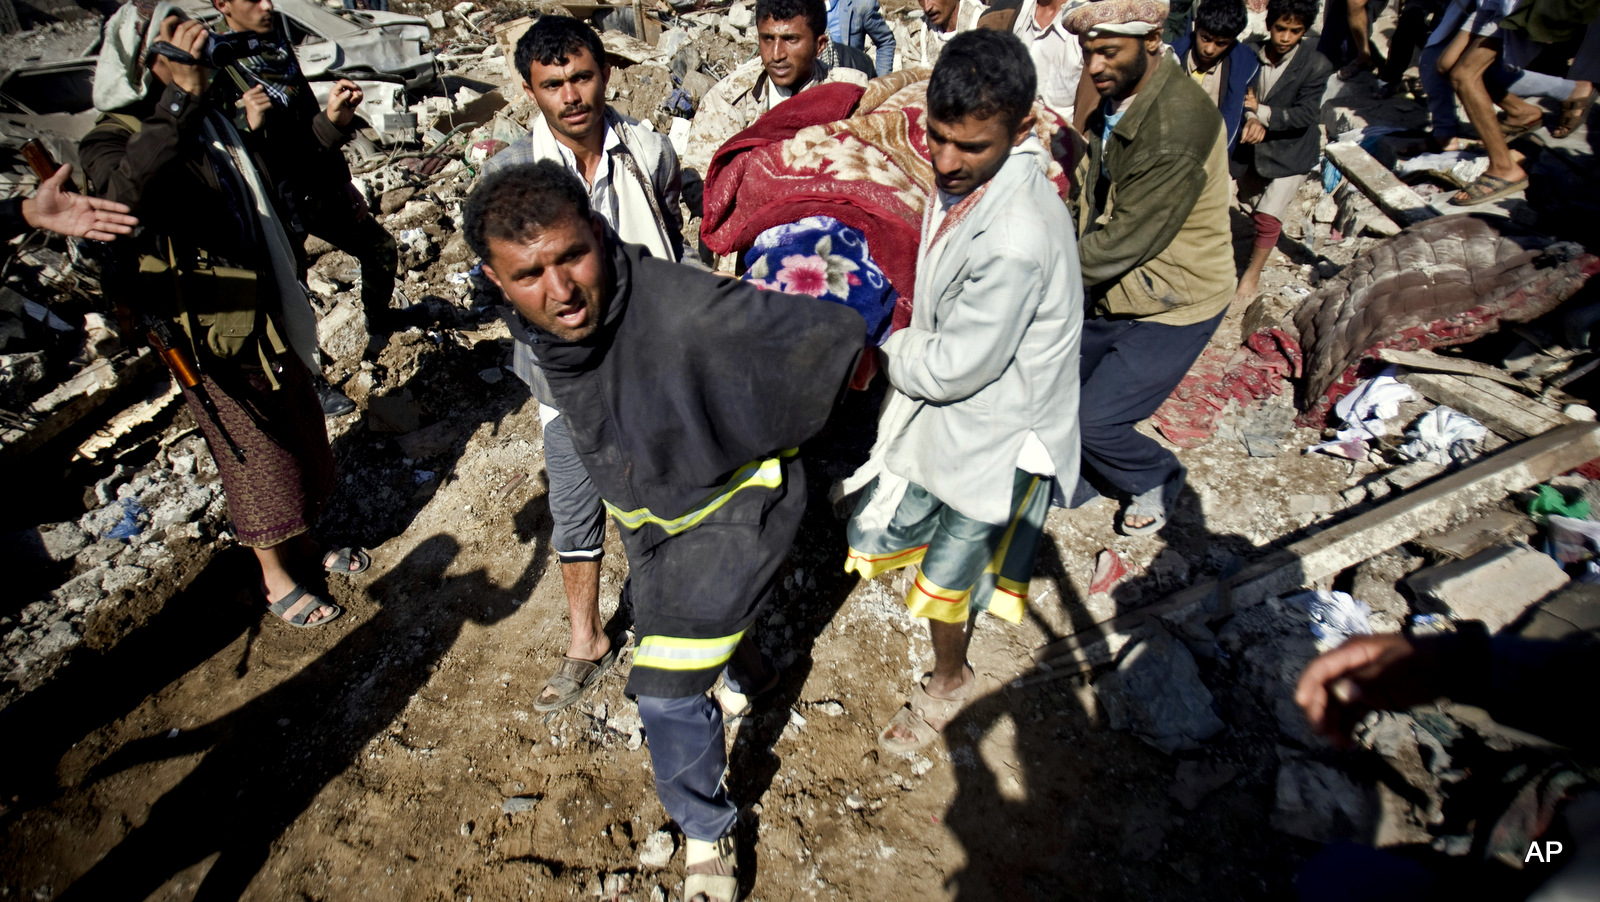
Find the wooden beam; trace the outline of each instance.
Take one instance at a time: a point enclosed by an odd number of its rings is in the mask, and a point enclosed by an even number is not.
[[[1397,224],[1403,228],[1435,217],[1440,214],[1358,144],[1347,142],[1334,142],[1325,147],[1325,155],[1346,178]]]
[[[1543,433],[1568,421],[1566,417],[1535,399],[1529,398],[1482,377],[1436,373],[1408,372],[1400,376],[1401,381],[1412,386],[1429,399],[1437,403],[1447,405],[1478,420],[1495,432],[1508,438],[1525,438]]]
[[[1506,448],[1358,514],[1319,533],[1272,552],[1230,576],[1199,583],[1152,604],[1112,618],[1036,649],[1033,656],[1043,671],[1086,672],[1113,662],[1122,647],[1162,625],[1181,630],[1184,624],[1223,618],[1238,610],[1315,583],[1425,533],[1443,528],[1455,513],[1494,502],[1513,492],[1520,491],[1600,457],[1600,423],[1570,423]]]
[[[1537,392],[1539,386],[1533,386],[1500,368],[1474,360],[1441,355],[1428,351],[1407,351],[1396,349],[1382,349],[1377,353],[1380,360],[1410,368],[1428,371],[1477,376],[1521,389]]]

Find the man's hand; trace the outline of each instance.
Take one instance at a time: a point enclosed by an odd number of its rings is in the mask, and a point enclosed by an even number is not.
[[[265,122],[267,111],[272,107],[272,102],[263,85],[258,84],[243,94],[239,102],[245,108],[247,124],[250,131],[259,131]]]
[[[71,165],[61,166],[53,176],[41,183],[34,196],[23,201],[22,212],[25,221],[34,228],[45,229],[71,237],[80,237],[98,241],[112,241],[116,236],[130,234],[139,221],[128,213],[130,208],[120,203],[63,191],[71,172]]]
[[[347,79],[340,79],[331,91],[326,109],[327,118],[337,127],[344,128],[354,119],[355,107],[362,102],[364,95],[361,89],[353,82]]]
[[[1255,94],[1253,86],[1247,88],[1247,92],[1245,96],[1243,109],[1247,112],[1253,113],[1257,111],[1259,102]]]
[[[1295,699],[1305,713],[1313,730],[1338,745],[1348,745],[1350,729],[1370,710],[1401,710],[1431,701],[1444,694],[1438,658],[1433,644],[1423,640],[1414,643],[1401,635],[1355,636],[1339,647],[1318,657],[1310,663],[1297,684]]]
[[[1245,120],[1241,130],[1240,142],[1244,144],[1252,144],[1259,143],[1265,138],[1266,129],[1258,119],[1250,117]]]
[[[173,85],[192,95],[202,95],[209,84],[210,70],[201,65],[177,63],[163,56],[156,55],[151,69],[164,84]],[[196,58],[200,56],[209,32],[201,23],[173,15],[163,19],[158,32],[158,40],[166,42]]]

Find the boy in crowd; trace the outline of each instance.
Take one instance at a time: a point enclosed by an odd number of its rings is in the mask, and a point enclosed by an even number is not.
[[[1234,164],[1240,205],[1250,210],[1257,234],[1249,263],[1241,278],[1235,301],[1248,303],[1256,294],[1262,269],[1282,230],[1282,221],[1307,173],[1315,166],[1320,154],[1319,128],[1322,97],[1334,68],[1327,58],[1313,48],[1302,46],[1302,40],[1316,12],[1316,0],[1270,0],[1268,7],[1269,39],[1246,44],[1261,64],[1244,104],[1246,118]]]
[[[1245,98],[1260,66],[1257,56],[1250,51],[1239,52],[1239,38],[1247,25],[1247,11],[1243,0],[1204,0],[1196,11],[1193,26],[1171,43],[1180,64],[1218,106],[1226,126],[1230,153],[1236,148],[1243,119]]]

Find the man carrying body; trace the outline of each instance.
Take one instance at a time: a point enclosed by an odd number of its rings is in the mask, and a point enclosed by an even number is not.
[[[943,49],[955,35],[978,27],[978,21],[988,10],[979,0],[921,0],[922,19],[908,21],[904,31],[905,39],[897,44],[901,68],[934,67]]]
[[[551,16],[540,18],[518,41],[515,58],[527,94],[539,107],[541,116],[530,124],[529,137],[487,160],[485,176],[546,158],[559,164],[585,183],[591,208],[625,241],[645,247],[656,258],[676,263],[682,252],[682,221],[679,203],[681,173],[673,148],[662,137],[612,109],[604,100],[610,69],[600,37],[581,20]],[[533,355],[524,321],[515,321],[514,370],[527,382],[540,403],[553,530],[551,541],[560,561],[571,626],[570,645],[557,671],[550,677],[532,707],[545,713],[571,705],[614,664],[619,650],[601,629],[598,600],[605,517],[600,496],[575,452],[566,420],[557,412]]]
[[[785,99],[808,88],[839,80],[865,86],[866,76],[857,70],[829,66],[818,57],[829,44],[826,15],[822,0],[757,0],[755,11],[757,25],[759,57],[743,64],[706,93],[692,122],[684,162],[703,176],[715,152],[728,140]]]
[[[259,160],[280,203],[281,216],[300,257],[305,234],[315,235],[355,257],[361,265],[362,301],[371,331],[386,334],[394,325],[390,309],[399,255],[392,235],[375,220],[355,186],[340,148],[355,135],[355,108],[363,98],[356,83],[341,78],[333,88],[325,110],[318,110],[311,88],[298,65],[287,30],[274,14],[272,0],[211,0],[230,31],[255,33],[263,40],[260,54],[242,58],[218,71],[210,90],[216,108],[235,111],[235,125]],[[348,414],[355,405],[316,374],[320,398],[328,415]]]
[[[1228,137],[1228,147],[1230,154],[1237,144],[1244,116],[1245,99],[1260,64],[1256,56],[1248,52],[1236,53],[1239,37],[1247,25],[1247,11],[1243,0],[1204,0],[1197,9],[1192,27],[1171,44],[1181,66],[1202,88],[1217,106],[1224,119]]]
[[[1228,140],[1216,105],[1163,48],[1159,33],[1167,4],[1132,0],[1101,0],[1070,11],[1065,24],[1081,38],[1088,73],[1103,102],[1089,116],[1086,133],[1091,149],[1080,171],[1078,204],[1079,256],[1092,314],[1084,322],[1081,363],[1081,429],[1085,468],[1131,499],[1121,518],[1124,533],[1149,535],[1162,527],[1185,474],[1175,455],[1134,428],[1162,404],[1203,349],[1225,313],[1235,287],[1229,216]]]
[[[721,709],[706,694],[722,671],[731,690],[753,697],[777,681],[747,631],[769,596],[807,505],[804,472],[794,449],[821,430],[865,342],[862,317],[843,306],[805,296],[783,295],[651,257],[637,245],[623,243],[588,207],[587,191],[565,168],[547,160],[503,170],[486,178],[466,202],[466,241],[483,259],[484,272],[531,323],[537,358],[582,460],[619,526],[629,559],[632,604],[640,637],[626,691],[638,698],[661,802],[688,838],[685,898],[733,899],[737,885],[732,831],[737,811],[722,785],[726,762]]]
[[[936,660],[933,672],[913,688],[911,701],[880,734],[880,744],[898,754],[929,744],[976,691],[976,675],[966,663],[970,618],[977,609],[1019,621],[1055,476],[1075,485],[1078,459],[1077,354],[1084,302],[1070,215],[1045,173],[1046,151],[1032,134],[1036,85],[1029,52],[1013,34],[981,29],[959,35],[946,47],[927,87],[927,138],[939,194],[929,199],[923,223],[912,324],[892,334],[881,348],[892,391],[868,463],[845,483],[846,492],[867,485],[848,530],[850,548],[846,568],[870,579],[890,569],[921,564],[906,601],[912,615],[927,617]]]

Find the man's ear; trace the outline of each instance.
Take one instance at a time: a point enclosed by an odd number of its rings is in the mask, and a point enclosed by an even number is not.
[[[1019,123],[1013,137],[1013,146],[1017,146],[1021,144],[1033,130],[1037,120],[1037,118],[1031,110],[1025,115]]]
[[[531,84],[524,77],[522,88],[527,98],[535,102],[536,107],[537,105],[537,98]]]
[[[1152,55],[1156,55],[1160,52],[1163,42],[1161,37],[1162,33],[1160,28],[1156,28],[1144,36],[1144,47],[1147,53]]]
[[[493,265],[489,259],[485,259],[481,261],[481,268],[484,275],[499,289],[503,290],[501,280],[493,267]]]

